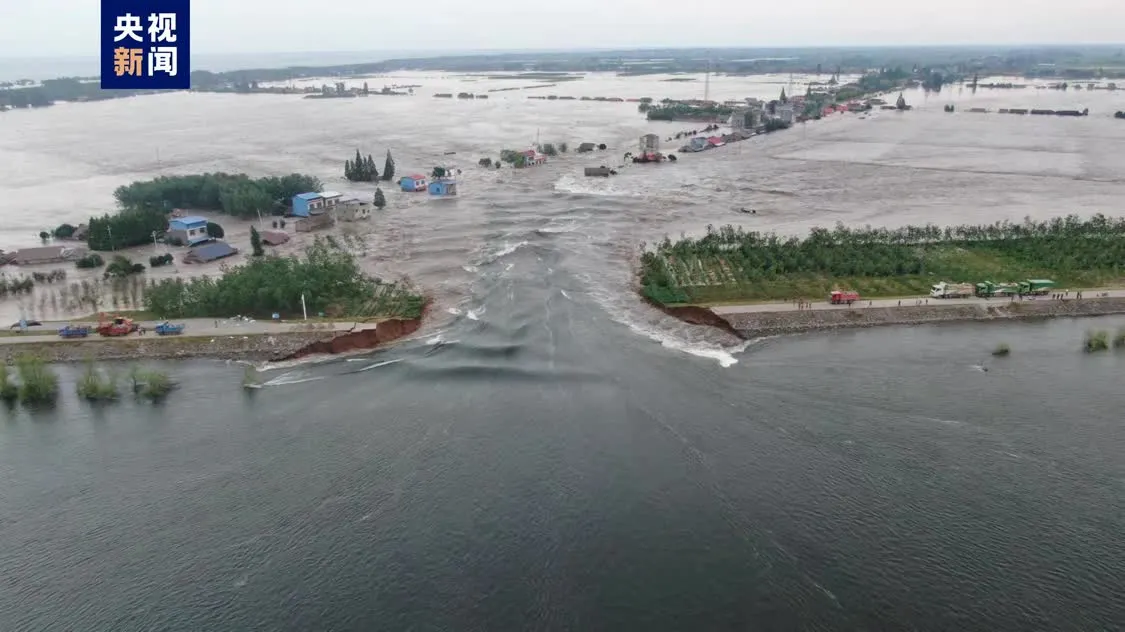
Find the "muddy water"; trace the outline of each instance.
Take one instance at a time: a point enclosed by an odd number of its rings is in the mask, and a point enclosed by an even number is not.
[[[395,153],[400,174],[454,160],[464,171],[463,196],[452,201],[393,192],[366,232],[365,266],[383,276],[407,275],[436,294],[438,316],[416,340],[374,356],[273,370],[254,399],[243,399],[240,368],[207,362],[171,365],[183,385],[161,409],[130,402],[97,411],[74,401],[71,368],[64,371],[64,400],[55,412],[0,411],[1,567],[9,585],[0,594],[0,627],[6,630],[731,629],[1109,629],[1125,617],[1109,589],[1123,572],[1120,437],[1119,357],[1088,358],[1076,351],[1085,327],[1117,328],[1119,320],[844,332],[737,344],[715,330],[687,327],[643,306],[628,291],[636,244],[725,222],[795,233],[814,225],[975,222],[1118,210],[1123,190],[1125,125],[1108,117],[1123,106],[1121,95],[1030,92],[949,96],[1017,107],[1091,107],[1092,116],[1078,119],[945,114],[944,99],[908,93],[915,111],[832,118],[658,166],[628,166],[614,179],[582,179],[581,167],[611,162],[651,128],[666,136],[687,124],[647,124],[631,104],[529,101],[519,92],[494,93],[488,101],[437,100],[432,92],[481,91],[511,82],[403,75],[387,82],[424,84],[418,96],[314,101],[288,97],[178,94],[0,115],[0,166],[8,178],[0,247],[26,246],[40,228],[106,211],[114,187],[141,177],[212,170],[314,173],[340,191],[368,197],[374,188],[340,180],[341,161],[356,150]],[[483,171],[475,161],[536,140],[607,142],[614,150],[595,156],[567,155],[539,169]],[[701,96],[701,85],[594,77],[544,90],[574,95]],[[774,96],[788,80],[782,77],[711,81],[715,97]],[[993,363],[985,351],[1003,339],[1014,348],[1008,364]]]

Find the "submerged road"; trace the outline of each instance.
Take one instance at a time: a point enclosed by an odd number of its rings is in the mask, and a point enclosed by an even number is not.
[[[807,304],[804,310],[830,310],[899,307],[922,305],[998,305],[1013,302],[1010,298],[994,298],[988,299],[975,297],[960,299],[942,299],[922,297],[909,297],[898,299],[871,299],[858,301],[850,305],[834,305],[825,300]],[[797,303],[789,301],[716,306],[711,308],[712,312],[721,315],[769,312],[779,312],[798,311]],[[1082,290],[1084,298],[1094,298],[1103,297],[1118,298],[1125,297],[1125,289]],[[1022,301],[1052,301],[1049,296],[1027,297]],[[1069,297],[1062,300],[1076,300],[1076,290],[1070,290]]]
[[[185,323],[185,331],[178,337],[203,337],[272,334],[305,333],[312,331],[345,331],[353,329],[358,330],[375,328],[376,323],[300,321],[285,321],[280,323],[264,320],[204,319],[197,318],[171,321],[176,324]],[[10,329],[0,332],[0,344],[22,344],[52,342],[63,340],[57,333],[58,329],[69,324],[97,324],[92,322],[72,321],[45,321],[42,325],[28,328],[26,333],[18,333],[18,330]],[[136,333],[121,337],[105,337],[93,334],[86,338],[80,338],[71,340],[104,340],[108,341],[124,339],[158,337],[152,329],[161,321],[137,321],[148,331],[143,335]]]

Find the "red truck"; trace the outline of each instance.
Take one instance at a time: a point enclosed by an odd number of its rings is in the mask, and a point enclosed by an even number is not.
[[[830,293],[830,298],[829,302],[832,304],[845,304],[850,305],[855,301],[861,300],[858,292],[850,291],[835,290]]]

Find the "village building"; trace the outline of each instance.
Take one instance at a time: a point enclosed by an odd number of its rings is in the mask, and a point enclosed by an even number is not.
[[[777,103],[774,108],[774,114],[773,118],[787,125],[793,123],[795,116],[794,105],[787,103]]]
[[[457,195],[457,181],[449,178],[440,178],[430,182],[428,190],[431,196],[452,197]]]
[[[404,176],[399,181],[402,192],[419,192],[427,190],[427,181],[426,176],[419,174],[414,174],[410,175]]]
[[[530,149],[519,153],[524,156],[524,166],[536,166],[545,164],[547,161],[546,155],[539,153],[534,149]]]
[[[187,264],[200,263],[206,263],[232,256],[238,253],[238,249],[224,242],[217,241],[213,241],[193,248],[183,257],[183,262]]]
[[[579,153],[585,153],[595,151],[596,147],[595,143],[584,142],[579,145],[576,151]]]
[[[341,193],[333,191],[325,191],[323,192],[310,192],[297,194],[292,199],[292,208],[291,215],[298,217],[308,217],[313,211],[320,210],[331,209],[338,205],[343,197]]]
[[[310,212],[308,216],[298,218],[294,223],[296,232],[309,232],[327,227],[333,225],[333,216],[330,211],[323,209],[318,209]]]
[[[186,216],[171,219],[167,230],[166,239],[172,241],[191,246],[212,240],[207,231],[207,219],[200,216]]]
[[[6,255],[8,262],[18,265],[36,265],[69,261],[80,258],[86,254],[86,249],[57,245],[26,248]]]
[[[290,240],[290,236],[285,231],[277,230],[265,230],[260,232],[261,239],[263,244],[271,246],[276,246],[284,244]]]
[[[355,198],[345,200],[337,207],[336,216],[339,221],[351,222],[369,219],[371,215],[371,211],[372,205]]]
[[[711,147],[705,137],[694,137],[689,139],[688,143],[680,148],[680,152],[701,152]]]

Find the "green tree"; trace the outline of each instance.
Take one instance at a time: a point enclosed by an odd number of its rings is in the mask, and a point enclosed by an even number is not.
[[[221,225],[214,222],[209,221],[206,226],[207,232],[209,236],[215,239],[221,239],[225,237],[225,232]]]
[[[250,239],[253,256],[258,257],[265,255],[261,237],[256,228],[252,226],[250,230]]]
[[[373,204],[376,208],[380,209],[384,208],[386,204],[386,200],[383,191],[377,187],[373,198]]]
[[[395,164],[390,151],[388,149],[386,156],[382,178],[385,181],[390,181],[393,179],[395,172]]]

